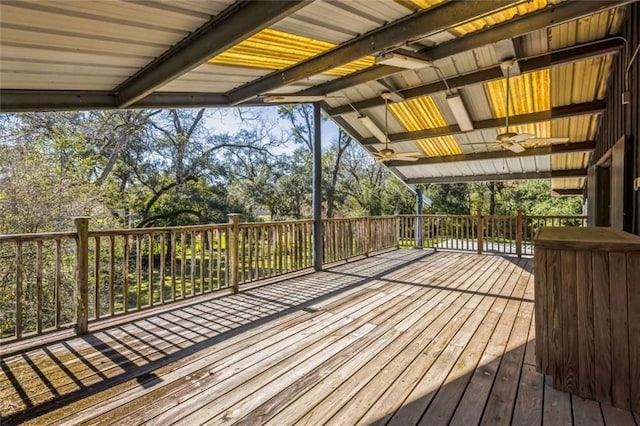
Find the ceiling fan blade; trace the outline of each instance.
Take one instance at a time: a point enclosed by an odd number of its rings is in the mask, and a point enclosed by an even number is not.
[[[515,153],[520,153],[524,151],[526,149],[517,143],[506,143],[502,145],[505,149],[507,149]]]
[[[559,143],[564,143],[569,142],[569,138],[567,137],[563,137],[561,138],[533,138],[526,140],[526,143],[552,143],[550,144]]]
[[[500,146],[501,144],[501,142],[493,141],[489,141],[487,142],[479,142],[467,143],[462,146],[476,145],[493,146]]]
[[[525,141],[534,137],[535,137],[535,135],[528,133],[521,133],[509,138],[509,142],[516,143],[520,142]]]
[[[409,156],[402,156],[396,155],[393,159],[401,161],[417,161],[418,159],[417,157]]]
[[[403,152],[401,153],[395,153],[396,156],[404,156],[419,157],[423,155],[421,152]]]

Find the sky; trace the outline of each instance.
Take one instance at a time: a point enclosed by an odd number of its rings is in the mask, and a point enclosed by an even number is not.
[[[242,120],[235,108],[224,108],[215,111],[216,113],[212,114],[207,118],[206,125],[216,133],[224,133],[235,134],[243,125]],[[280,129],[287,131],[290,127],[288,122],[279,118],[276,106],[268,106],[264,107],[243,108],[243,111],[250,115],[257,112],[263,114],[269,120],[277,121]],[[332,140],[338,137],[338,126],[331,120],[323,120],[321,131],[321,136],[323,149],[327,148]]]

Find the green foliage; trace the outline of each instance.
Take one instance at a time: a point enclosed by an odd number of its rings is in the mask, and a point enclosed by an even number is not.
[[[435,214],[471,214],[470,189],[468,184],[456,184],[428,185],[424,194],[431,200],[431,206],[430,211]]]
[[[429,185],[425,191],[432,204],[430,209],[431,213],[450,214],[472,214],[479,208],[488,215],[492,212],[499,215],[515,215],[519,209],[525,214],[536,215],[581,215],[583,210],[581,197],[556,197],[551,195],[551,184],[549,180],[535,180],[531,181],[485,183],[479,184],[471,184]]]
[[[551,195],[551,184],[549,180],[535,180],[522,182],[506,187],[501,198],[503,206],[501,210],[505,214],[511,214],[516,212],[520,208],[525,214],[538,215],[581,215],[583,211],[582,201],[582,197],[556,197]]]

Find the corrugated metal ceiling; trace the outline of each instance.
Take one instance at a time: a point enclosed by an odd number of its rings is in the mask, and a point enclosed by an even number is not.
[[[231,5],[233,0],[86,1],[39,0],[5,1],[1,3],[0,28],[2,88],[17,89],[78,90],[111,90],[209,20]],[[297,63],[410,14],[416,9],[437,7],[441,0],[413,0],[414,7],[407,7],[407,1],[375,0],[315,0],[295,13],[163,87],[160,91],[199,92],[226,92],[278,70]],[[626,8],[621,7],[527,34],[516,39],[491,44],[435,61],[433,65],[447,78],[497,65],[507,52],[528,57],[599,39],[619,33]],[[511,115],[545,111],[551,108],[604,99],[607,79],[611,69],[612,56],[603,56],[515,77],[511,81]],[[409,165],[397,168],[406,177],[445,176],[470,173],[500,173],[505,166],[509,172],[586,167],[590,155],[585,153],[556,155],[551,159],[528,158],[452,164],[439,167]],[[389,134],[455,125],[455,120],[442,92],[390,106]],[[503,128],[480,130],[433,139],[403,142],[394,146],[401,152],[421,150],[426,156],[447,155],[495,150],[495,137]],[[427,67],[417,70],[406,70],[383,79],[386,85],[373,81],[333,93],[326,101],[332,107],[374,98],[387,86],[402,89],[431,83],[441,79],[435,69]],[[423,46],[432,46],[544,8],[557,0],[533,0],[428,36],[418,42]],[[473,120],[478,121],[505,116],[505,79],[458,89]],[[539,137],[569,137],[571,143],[594,139],[598,126],[598,115],[589,115],[514,127],[517,132],[532,133]],[[374,59],[367,57],[358,61],[277,89],[272,93],[293,93],[370,66]],[[355,112],[342,117],[363,137],[373,136],[358,120]],[[363,112],[382,129],[384,125],[384,107],[374,107]],[[584,179],[563,179],[564,184],[581,184]]]
[[[113,0],[109,1],[5,1],[1,2],[0,25],[0,62],[2,66],[2,87],[16,89],[81,90],[110,90],[210,19],[232,4],[234,0],[203,2],[182,2],[177,7],[168,2],[134,2]]]
[[[335,44],[267,28],[233,47],[210,60],[210,64],[225,65],[272,70],[282,69],[334,48]],[[323,73],[334,76],[342,76],[372,66],[375,58],[369,56],[329,70]]]

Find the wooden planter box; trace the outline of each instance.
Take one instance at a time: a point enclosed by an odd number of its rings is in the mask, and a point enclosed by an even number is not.
[[[640,237],[609,228],[562,228],[548,227],[540,230],[534,242],[535,248],[534,266],[535,284],[536,354],[538,370],[553,377],[553,386],[558,389],[634,411],[640,411]]]

